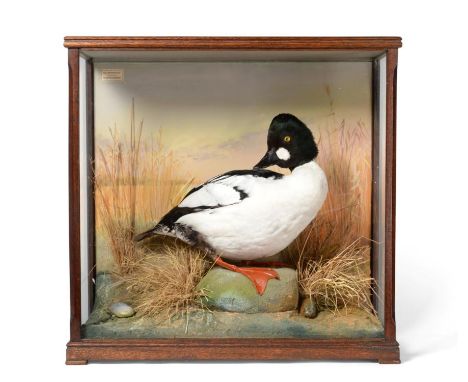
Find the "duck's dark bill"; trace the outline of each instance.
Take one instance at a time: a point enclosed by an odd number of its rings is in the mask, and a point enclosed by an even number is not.
[[[275,149],[270,149],[264,156],[254,167],[255,168],[264,168],[277,164],[277,163],[279,159],[277,155],[276,154]]]

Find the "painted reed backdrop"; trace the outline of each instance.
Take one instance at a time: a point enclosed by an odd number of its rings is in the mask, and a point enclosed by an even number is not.
[[[189,248],[179,241],[157,240],[146,246],[135,246],[132,239],[135,234],[148,228],[179,202],[194,184],[194,179],[183,170],[182,164],[164,143],[162,131],[150,137],[144,134],[144,122],[135,122],[135,105],[132,101],[130,124],[127,136],[120,136],[117,129],[108,129],[112,144],[97,147],[96,168],[96,196],[98,251],[98,271],[112,271],[119,283],[127,287],[128,297],[135,305],[140,314],[154,315],[174,312],[198,306],[199,292],[195,292],[195,286],[209,267],[204,255],[197,250]],[[356,306],[372,311],[370,302],[369,249],[371,207],[371,147],[370,130],[360,121],[351,123],[339,118],[334,111],[333,102],[327,89],[330,100],[328,117],[313,131],[319,147],[318,162],[325,172],[329,183],[329,194],[317,217],[282,254],[297,267],[302,295],[316,299],[321,309],[339,310],[348,306]],[[105,257],[107,252],[113,259],[99,269],[99,256]],[[168,293],[168,284],[175,293]]]

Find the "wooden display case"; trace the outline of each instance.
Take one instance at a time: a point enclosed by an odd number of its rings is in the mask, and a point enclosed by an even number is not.
[[[395,193],[396,95],[398,50],[401,46],[401,38],[397,37],[65,37],[64,45],[68,50],[69,82],[69,156],[70,308],[70,340],[67,345],[66,364],[85,364],[89,361],[203,360],[375,360],[381,363],[400,363],[399,346],[396,340],[395,321]],[[91,311],[95,300],[96,261],[96,222],[93,178],[95,159],[95,64],[104,63],[146,63],[163,62],[167,63],[260,62],[318,62],[326,64],[340,62],[363,62],[369,64],[371,80],[371,130],[372,135],[371,172],[372,176],[371,205],[371,237],[374,241],[371,250],[370,270],[375,283],[373,302],[383,328],[382,335],[372,338],[127,338],[88,338],[82,331],[87,318],[83,311]]]

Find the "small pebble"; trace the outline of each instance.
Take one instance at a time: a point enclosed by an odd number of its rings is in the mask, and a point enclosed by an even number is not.
[[[314,298],[310,298],[308,297],[304,299],[304,300],[301,307],[301,312],[305,317],[310,318],[314,318],[318,315],[319,311],[318,307]]]
[[[135,312],[133,308],[127,304],[122,302],[116,302],[118,303],[113,303],[109,308],[112,314],[120,318],[125,318],[133,316]]]

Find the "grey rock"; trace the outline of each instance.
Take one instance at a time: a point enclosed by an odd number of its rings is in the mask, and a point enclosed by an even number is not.
[[[117,302],[112,304],[109,308],[110,312],[114,315],[120,318],[125,318],[132,317],[135,313],[134,309],[130,306],[127,304],[123,302]]]
[[[316,318],[319,312],[319,309],[317,305],[316,300],[312,297],[306,297],[303,302],[301,308],[300,312],[306,317],[309,318]]]
[[[299,296],[297,275],[296,270],[285,268],[276,268],[281,280],[273,279],[268,281],[267,287],[263,295],[258,294],[252,282],[242,274],[230,271],[219,267],[215,267],[208,272],[200,282],[197,287],[198,290],[203,290],[206,295],[202,300],[203,304],[210,309],[232,312],[247,313],[262,313],[267,312],[271,313],[289,311],[297,309]]]

